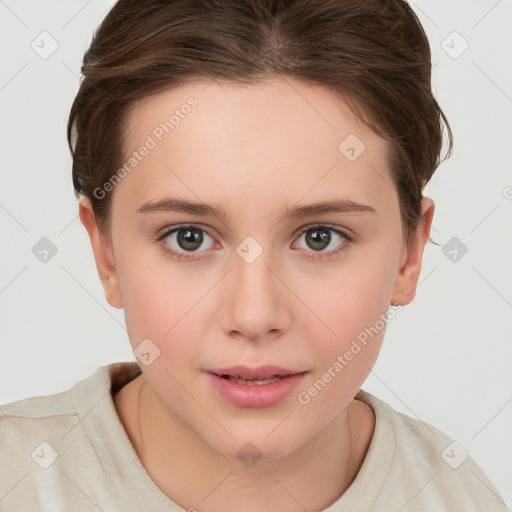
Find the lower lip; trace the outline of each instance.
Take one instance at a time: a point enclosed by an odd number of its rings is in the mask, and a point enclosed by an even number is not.
[[[216,389],[219,394],[229,402],[240,407],[249,408],[260,408],[269,407],[277,404],[288,396],[295,390],[306,374],[305,372],[288,376],[267,384],[257,385],[247,385],[238,383],[228,379],[223,378],[212,373],[208,373],[212,386]]]

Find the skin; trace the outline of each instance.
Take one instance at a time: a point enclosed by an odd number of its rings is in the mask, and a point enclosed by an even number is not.
[[[80,218],[89,234],[99,274],[109,304],[124,311],[132,348],[148,338],[160,349],[160,356],[149,366],[140,365],[144,373],[123,387],[113,398],[119,417],[146,471],[165,494],[184,509],[219,511],[323,510],[339,498],[358,474],[371,441],[375,422],[373,410],[354,398],[376,361],[385,331],[385,327],[305,406],[296,397],[319,379],[365,328],[373,325],[391,304],[407,305],[413,300],[434,211],[432,199],[422,198],[422,220],[410,241],[403,241],[398,197],[387,168],[388,144],[356,119],[345,104],[322,87],[315,87],[287,77],[249,86],[198,80],[140,101],[131,111],[126,128],[128,153],[140,147],[158,124],[193,96],[199,104],[114,188],[109,233],[103,233],[97,224],[88,198],[80,202]],[[210,385],[204,369],[237,365],[275,364],[298,371],[309,371],[299,389],[277,405],[261,409],[240,408],[225,401]],[[170,212],[136,213],[143,203],[171,197],[221,205],[228,217]],[[374,207],[375,212],[325,213],[297,219],[283,218],[283,208],[342,198]],[[203,244],[195,251],[179,245],[175,234],[156,244],[157,233],[183,223],[210,228],[214,237],[204,234]],[[311,236],[297,233],[297,229],[329,224],[354,236],[352,243],[330,231],[331,241],[326,249],[311,245]],[[355,161],[349,161],[337,148],[349,134],[355,134],[367,147]],[[264,251],[253,263],[246,262],[235,250],[248,235],[254,238]],[[261,460],[247,468],[236,454],[249,441],[261,451]],[[191,258],[177,261],[163,251],[166,245]],[[319,260],[317,255],[346,245],[346,251]]]

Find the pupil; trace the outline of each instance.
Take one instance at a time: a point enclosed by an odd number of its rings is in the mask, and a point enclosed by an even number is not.
[[[202,243],[203,237],[202,233],[196,230],[188,229],[181,229],[178,234],[178,241],[181,248],[190,250],[194,250],[200,247]],[[188,245],[186,244],[192,244],[192,248]]]
[[[329,231],[324,229],[316,228],[311,231],[312,234],[309,238],[311,243],[308,242],[311,247],[315,249],[323,249],[329,245],[330,240],[331,236]]]

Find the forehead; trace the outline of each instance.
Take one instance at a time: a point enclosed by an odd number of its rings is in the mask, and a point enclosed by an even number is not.
[[[344,197],[371,205],[377,210],[391,200],[396,202],[396,194],[387,168],[388,144],[355,117],[346,104],[324,87],[311,85],[288,77],[250,85],[204,80],[197,80],[143,99],[133,106],[127,118],[125,152],[127,157],[145,145],[152,148],[136,164],[119,188],[137,205],[149,199],[159,199],[168,194],[205,199],[218,203],[240,201],[241,196],[255,201],[257,192],[276,202],[319,201],[328,193],[334,198]]]

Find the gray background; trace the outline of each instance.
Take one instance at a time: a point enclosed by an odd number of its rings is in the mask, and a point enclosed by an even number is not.
[[[428,0],[409,2],[417,12],[430,39],[433,55],[433,89],[454,130],[455,154],[437,170],[425,193],[437,203],[432,235],[443,246],[427,245],[417,298],[389,324],[381,356],[363,387],[400,411],[434,425],[449,434],[475,458],[508,503],[512,505],[512,378],[511,374],[512,350],[512,185],[511,160],[512,66],[511,32],[512,0]],[[1,111],[0,266],[0,403],[62,391],[92,374],[98,366],[121,360],[135,360],[125,331],[123,312],[110,307],[104,297],[87,234],[77,216],[77,202],[72,192],[71,159],[66,146],[65,129],[70,106],[78,87],[81,61],[93,32],[114,2],[104,0],[30,1],[0,0],[0,107]],[[42,263],[31,250],[44,236],[51,240],[58,251]],[[59,46],[48,56],[53,44]]]

